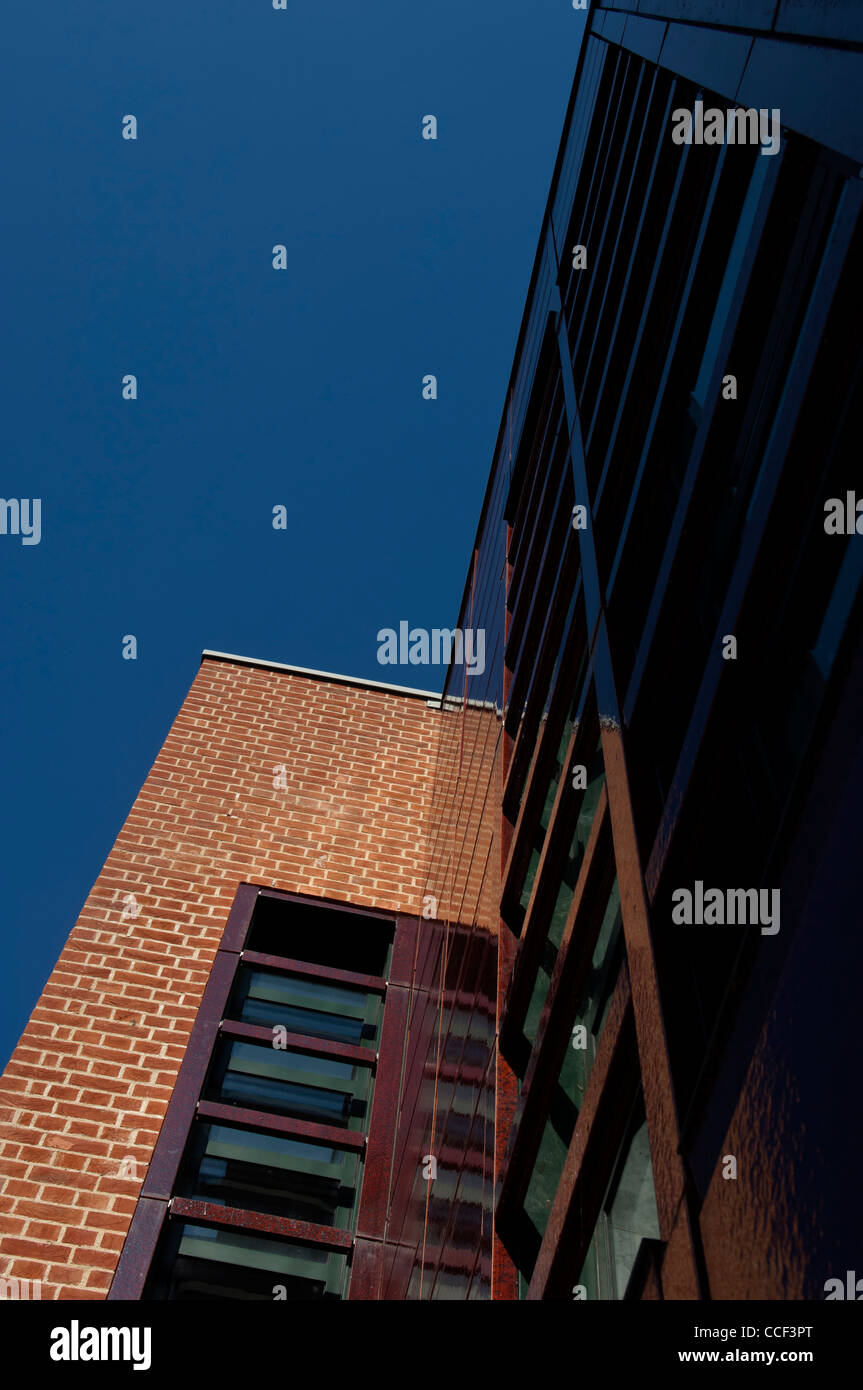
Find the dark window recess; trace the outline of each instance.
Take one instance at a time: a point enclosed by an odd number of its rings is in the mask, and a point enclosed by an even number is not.
[[[257,900],[245,946],[250,950],[351,972],[377,976],[386,976],[390,949],[394,932],[394,924],[324,906],[301,904],[262,895]]]
[[[215,1050],[213,1063],[203,1093],[206,1100],[298,1118],[329,1125],[357,1127],[352,1121],[361,1119],[366,1114],[366,1099],[369,1087],[369,1070],[348,1063],[256,1043],[221,1040]]]
[[[195,1127],[178,1182],[178,1194],[199,1201],[334,1227],[351,1225],[359,1179],[359,1157],[354,1153],[297,1139],[232,1126],[198,1123]]]
[[[346,1256],[245,1230],[220,1228],[184,1221],[170,1223],[160,1242],[144,1294],[144,1299],[177,1301],[226,1300],[266,1301],[337,1299],[342,1296],[346,1271]]]
[[[244,966],[238,971],[234,989],[226,1010],[226,1018],[266,1027],[284,1027],[288,1032],[347,1044],[372,1046],[377,1037],[382,1004],[380,997],[349,986],[273,970]]]

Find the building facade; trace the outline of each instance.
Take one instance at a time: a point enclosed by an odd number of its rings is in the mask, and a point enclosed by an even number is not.
[[[546,1300],[822,1299],[859,1264],[856,982],[863,971],[855,875],[861,806],[863,483],[859,461],[863,5],[779,0],[623,0],[590,8],[457,625],[486,633],[483,673],[451,667],[442,696],[209,653],[3,1077],[2,1276],[45,1281],[45,1295],[73,1298],[284,1298]]]

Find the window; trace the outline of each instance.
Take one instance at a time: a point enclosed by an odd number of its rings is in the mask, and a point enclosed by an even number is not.
[[[644,1239],[658,1239],[660,1235],[646,1120],[644,1115],[643,1100],[639,1097],[622,1153],[595,1229],[586,1260],[578,1281],[586,1290],[588,1300],[623,1300],[640,1244]]]
[[[264,1300],[343,1299],[348,1291],[387,986],[397,921],[384,915],[241,884],[228,921],[132,1225],[145,1236],[127,1241],[109,1297],[153,1300],[224,1299]]]

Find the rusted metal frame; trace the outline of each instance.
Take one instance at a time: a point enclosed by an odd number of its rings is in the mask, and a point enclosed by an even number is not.
[[[359,906],[334,899],[293,893],[262,886],[258,890],[260,897],[273,899],[297,905],[322,909],[373,919],[395,926],[396,914]]]
[[[502,1184],[497,1208],[499,1222],[522,1206],[542,1138],[544,1123],[565,1053],[576,1011],[582,997],[601,923],[600,902],[610,890],[614,872],[611,854],[611,832],[604,787],[599,799],[543,1011],[524,1081],[502,1171]]]
[[[644,1097],[661,1235],[668,1239],[686,1189],[686,1172],[679,1150],[680,1133],[654,953],[651,943],[647,900],[639,853],[623,745],[622,727],[597,560],[585,456],[565,322],[560,315],[559,340],[568,411],[572,422],[571,453],[577,499],[587,507],[588,529],[579,532],[589,632],[593,638],[593,674],[600,724],[600,732],[627,959],[632,989],[633,1013],[644,1082]],[[690,1243],[689,1253],[695,1280],[695,1256]]]
[[[311,1056],[326,1057],[374,1070],[376,1063],[376,1052],[372,1049],[316,1038],[306,1035],[287,1032],[279,1038],[279,1050],[285,1049]],[[275,1044],[273,1028],[236,1021],[223,1020],[218,1031],[221,1037],[246,1040],[271,1047]]]
[[[201,1101],[197,1108],[197,1117],[199,1121],[232,1126],[258,1132],[299,1139],[305,1142],[361,1153],[365,1151],[367,1143],[365,1132],[285,1116],[208,1101]]]
[[[355,973],[338,971],[242,950],[259,895],[307,905],[326,906],[398,925],[395,916],[361,910],[348,905],[260,888],[254,884],[240,883],[235,896],[152,1157],[108,1297],[113,1298],[141,1298],[195,1116],[196,1117],[296,1137],[363,1153],[366,1141],[364,1134],[207,1102],[198,1102],[240,961],[337,981],[384,995],[387,981]],[[263,1031],[246,1024],[226,1024],[229,1035],[250,1037]],[[303,1047],[322,1055],[333,1055],[330,1045],[321,1045],[313,1040],[295,1038]],[[366,1066],[375,1064],[372,1049],[349,1049],[363,1056],[344,1058]],[[345,1056],[342,1046],[335,1044],[340,1056]]]
[[[280,1237],[299,1244],[346,1254],[351,1250],[354,1238],[352,1232],[292,1219],[175,1196],[170,1205],[169,1216],[171,1220],[185,1220],[220,1229],[235,1229]]]
[[[352,1301],[381,1298],[385,1265],[384,1242],[392,1182],[392,1170],[399,1118],[402,1052],[409,1012],[413,950],[420,928],[420,919],[398,914],[392,956],[393,980],[389,987],[383,1017],[365,1160],[362,1173],[357,1211],[356,1235],[357,1245],[347,1296]]]
[[[406,985],[393,985],[390,991],[383,1019],[378,1066],[370,1116],[367,1149],[360,1190],[356,1230],[357,1235],[369,1239],[382,1240],[384,1236],[391,1182],[391,1170],[399,1117],[400,1081],[402,1049],[407,1023],[410,987]]]
[[[126,1239],[122,1248],[108,1298],[124,1299],[141,1298],[190,1130],[221,1020],[239,963],[239,953],[246,935],[259,891],[255,885],[240,883],[237,889],[211,970],[152,1156],[144,1180]]]
[[[248,950],[242,950],[242,963],[310,978],[362,989],[369,993],[385,995],[387,988],[387,981],[381,977],[373,976],[321,966],[289,958]]]
[[[219,951],[242,952],[253,913],[261,888],[257,885],[241,882],[238,886],[219,945]]]
[[[453,1186],[453,1195],[446,1223],[439,1242],[439,1253],[449,1251],[451,1257],[453,1249],[458,1250],[456,1226],[459,1188],[464,1174],[471,1171],[472,1162],[475,1169],[480,1167],[475,1161],[478,1150],[469,1148],[469,1142],[486,1089],[490,1072],[495,1068],[495,1058],[491,1052],[480,1079],[476,1084],[476,1094],[467,1129],[467,1141],[456,1150],[453,1165],[447,1165],[448,1171],[457,1172]],[[466,1253],[471,1262],[471,1279],[483,1252],[482,1242],[478,1240],[475,1251]],[[434,1288],[441,1271],[441,1262],[439,1258],[433,1267],[430,1297],[434,1295]],[[491,1131],[491,1150],[492,1162],[494,1155],[494,1120],[489,1127]],[[487,1156],[487,1150],[483,1146],[481,1168],[485,1175]],[[447,1145],[441,1145],[440,1158],[446,1158]],[[426,1266],[432,1265],[427,1244],[426,1249]]]
[[[240,958],[235,953],[219,951],[216,956],[190,1036],[186,1051],[171,1096],[141,1191],[141,1197],[156,1197],[166,1200],[172,1195],[178,1170],[212,1054]]]
[[[137,1202],[125,1240],[121,1254],[107,1297],[107,1301],[141,1301],[155,1250],[167,1217],[168,1201],[141,1197]]]
[[[686,1172],[680,1151],[680,1132],[656,964],[651,938],[647,900],[639,857],[621,730],[605,719],[601,733],[626,953],[632,989],[633,1011],[643,1080],[644,1096],[661,1238],[669,1238],[686,1188]],[[608,641],[603,624],[602,640]]]
[[[624,962],[612,999],[585,1092],[527,1294],[528,1301],[571,1297],[571,1285],[581,1271],[621,1148],[629,1119],[629,1106],[621,1101],[637,1093],[639,1065],[632,1016],[632,998],[628,971]]]

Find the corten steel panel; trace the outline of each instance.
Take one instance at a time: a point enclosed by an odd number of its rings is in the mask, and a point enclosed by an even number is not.
[[[380,1288],[383,1270],[383,1262],[384,1246],[380,1241],[358,1238],[355,1243],[351,1261],[350,1278],[347,1297],[349,1301],[378,1301],[380,1297]]]
[[[394,1243],[386,1243],[382,1262],[384,1269],[381,1298],[387,1301],[400,1301],[407,1298],[416,1253],[415,1247]]]
[[[159,1237],[167,1215],[168,1207],[167,1201],[141,1198],[138,1202],[126,1237],[122,1253],[107,1298],[111,1300],[140,1300]]]
[[[280,970],[307,977],[316,978],[363,989],[367,992],[385,995],[388,983],[383,978],[321,966],[290,958],[261,953],[245,949],[241,955],[244,964]]]
[[[604,721],[601,736],[628,968],[630,978],[660,1231],[666,1240],[672,1230],[685,1185],[685,1174],[679,1150],[679,1128],[655,963],[620,729]]]
[[[415,1277],[410,1286],[410,1297],[435,1297],[437,1265],[449,1268],[451,1241],[473,1243],[468,1282],[480,1250],[488,1247],[491,1235],[492,1153],[494,1127],[492,1112],[480,1130],[469,1128],[484,1086],[479,1057],[485,1058],[485,1071],[492,1067],[494,999],[485,996],[496,984],[496,940],[489,936],[480,959],[473,951],[466,958],[476,982],[472,1009],[447,1007],[459,981],[451,978],[459,963],[452,955],[447,959],[447,981],[451,989],[443,991],[443,1014],[456,1028],[437,1041],[432,1029],[441,1012],[440,989],[428,988],[423,1014],[414,1016],[414,1033],[422,1032],[413,1051],[413,1067],[405,1088],[399,1161],[388,1228],[388,1241],[399,1243],[399,1259],[391,1256],[384,1298],[405,1297],[408,1286],[404,1250],[413,1248]],[[436,1194],[435,1183],[422,1177],[423,1156],[433,1154],[438,1164],[438,1191],[465,1167],[485,1169],[488,1207],[485,1220],[475,1220],[475,1201],[472,1193],[466,1200],[458,1190],[443,1199]],[[435,1107],[435,1081],[439,1101],[448,1093],[448,1104],[467,1108],[467,1115]],[[484,1142],[478,1151],[474,1140],[481,1131]],[[462,1254],[455,1263],[461,1268]],[[466,1020],[467,1032],[460,1034]]]
[[[643,1238],[640,1243],[625,1295],[628,1300],[649,1301],[662,1301],[663,1295],[660,1274],[660,1266],[665,1247],[662,1242],[653,1239]]]
[[[713,1299],[824,1300],[826,1281],[855,1269],[861,1278],[859,1175],[860,1122],[859,1081],[861,1062],[859,986],[863,965],[859,899],[860,824],[863,819],[863,742],[859,723],[861,657],[857,654],[847,693],[856,699],[856,728],[848,738],[849,702],[841,711],[823,760],[832,784],[832,805],[824,782],[818,787],[791,853],[810,853],[814,872],[794,910],[801,915],[778,987],[762,1027],[729,1128],[716,1155],[715,1170],[699,1217]],[[737,1179],[723,1177],[723,1158],[729,1154],[737,1159]],[[794,929],[783,913],[782,931]]]
[[[696,1300],[703,1297],[698,1276],[698,1260],[693,1258],[698,1237],[697,1222],[693,1222],[688,1202],[684,1200],[681,1204],[676,1221],[661,1259],[661,1287],[663,1297],[671,1301]]]
[[[399,915],[396,920],[396,929],[388,978],[390,984],[410,985],[413,975],[415,958],[417,951],[417,936],[420,929],[420,921],[428,920]]]
[[[156,1146],[141,1189],[141,1196],[169,1198],[173,1190],[179,1166],[219,1029],[238,963],[237,954],[220,950],[216,956],[189,1042],[171,1097]]]
[[[460,1279],[467,1266],[470,1275],[478,1257],[485,1216],[485,1203],[491,1196],[493,1112],[488,1112],[483,1103],[487,1095],[488,1078],[493,1074],[494,1059],[483,1045],[487,1038],[480,1010],[474,1010],[462,1048],[462,1058],[456,1061],[452,1076],[457,1079],[453,1103],[458,1102],[458,1114],[451,1108],[435,1147],[438,1163],[438,1178],[428,1184],[427,1272],[422,1280],[431,1279],[431,1297],[438,1297],[440,1271],[451,1269],[450,1252],[454,1249],[470,1251],[466,1261],[460,1255],[457,1264]],[[462,1061],[470,1046],[474,1031],[478,1036],[481,1051],[486,1060],[484,1072],[472,1074]],[[441,1201],[435,1186],[445,1181],[452,1194]],[[434,1260],[429,1257],[430,1247],[440,1251],[436,1273]]]
[[[391,985],[383,1018],[379,1061],[372,1104],[366,1159],[364,1164],[357,1227],[358,1236],[383,1238],[389,1199],[393,1150],[398,1114],[399,1082],[402,1047],[407,1019],[408,991],[404,986]]]
[[[366,1136],[361,1132],[268,1113],[205,1101],[201,1101],[197,1108],[197,1119],[222,1124],[231,1124],[267,1133],[292,1137],[308,1142],[362,1153],[366,1146]]]
[[[495,1134],[493,1181],[493,1193],[498,1190],[502,1177],[508,1140],[518,1104],[518,1085],[515,1073],[498,1048],[496,1054],[493,1107]],[[511,1256],[495,1230],[489,1277],[491,1281],[490,1296],[496,1300],[516,1300],[518,1295],[518,1276]],[[497,997],[497,1016],[502,1017],[515,956],[516,942],[511,933],[502,927],[499,939]],[[480,1280],[486,1276],[480,1272]]]
[[[457,1186],[445,1218],[446,1226],[442,1242],[443,1252],[439,1263],[432,1297],[440,1296],[442,1271],[446,1274],[450,1267],[448,1251],[455,1247],[466,1252],[466,1259],[458,1264],[460,1274],[468,1271],[468,1284],[483,1254],[482,1234],[486,1223],[491,1221],[493,1189],[493,1157],[489,1141],[493,1126],[493,1113],[488,1104],[493,1084],[494,1060],[490,1058],[486,1075],[476,1086],[473,1113],[466,1143],[459,1141],[453,1145],[452,1172],[458,1172]]]
[[[220,950],[228,952],[240,952],[243,948],[254,909],[260,890],[259,886],[242,882],[238,887],[236,895],[232,904],[220,944]]]
[[[335,1042],[287,1032],[279,1037],[279,1048],[313,1056],[328,1057],[366,1068],[374,1068],[376,1064],[376,1055],[373,1049]],[[235,1021],[223,1020],[219,1030],[220,1036],[259,1042],[270,1047],[274,1046],[274,1032],[272,1028]]]
[[[199,1224],[250,1231],[282,1237],[296,1243],[339,1252],[349,1251],[353,1243],[352,1233],[321,1225],[185,1198],[175,1197],[170,1204],[170,1218],[193,1221]]]

